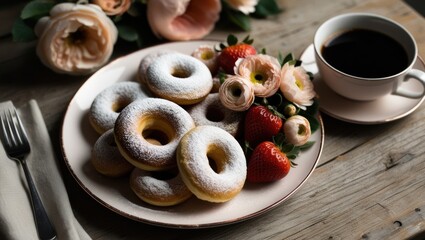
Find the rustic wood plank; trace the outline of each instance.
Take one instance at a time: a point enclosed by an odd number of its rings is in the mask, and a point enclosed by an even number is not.
[[[218,228],[190,230],[166,229],[132,221],[108,210],[87,195],[74,180],[63,164],[62,169],[76,217],[94,239],[210,239],[402,239],[411,237],[425,231],[425,180],[423,176],[425,169],[424,153],[425,145],[424,127],[425,107],[421,106],[415,113],[403,119],[387,124],[368,126],[345,123],[323,115],[325,134],[325,146],[319,166],[304,186],[284,204],[261,216],[244,222]],[[318,26],[329,17],[345,12],[363,11],[377,13],[391,18],[399,22],[412,32],[418,44],[420,55],[425,55],[425,20],[400,0],[303,0],[295,1],[279,0],[279,4],[284,10],[280,15],[267,19],[253,21],[251,35],[259,48],[265,47],[271,55],[291,50],[297,57],[311,42]],[[0,101],[11,99],[19,106],[34,97],[39,103],[53,141],[60,158],[60,131],[62,119],[68,103],[74,94],[87,78],[55,74],[41,64],[33,51],[27,53],[0,65]],[[206,38],[219,40],[226,39],[229,29],[218,29]],[[235,32],[241,39],[248,33]],[[116,56],[133,50],[126,49]]]

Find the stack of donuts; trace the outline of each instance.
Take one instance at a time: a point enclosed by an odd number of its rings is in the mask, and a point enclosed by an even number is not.
[[[140,199],[147,203],[158,206],[171,206],[181,203],[194,196],[199,199],[211,202],[225,202],[231,200],[242,190],[246,177],[246,162],[243,150],[235,138],[237,134],[242,117],[241,113],[232,111],[222,106],[217,91],[219,84],[217,79],[213,78],[215,67],[206,59],[196,58],[196,50],[192,56],[170,51],[160,51],[150,53],[141,59],[137,72],[137,81],[118,82],[108,87],[96,96],[89,111],[89,121],[99,136],[93,147],[91,162],[99,173],[109,177],[129,176],[129,186]]]

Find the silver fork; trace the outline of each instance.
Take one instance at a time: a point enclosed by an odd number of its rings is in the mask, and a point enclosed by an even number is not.
[[[27,182],[29,187],[35,221],[39,239],[56,239],[56,233],[45,211],[44,207],[36,189],[36,188],[26,163],[26,157],[30,152],[30,147],[27,136],[21,121],[16,110],[13,106],[12,108],[3,111],[0,116],[1,126],[1,134],[0,134],[2,143],[9,158],[20,162],[23,168]]]

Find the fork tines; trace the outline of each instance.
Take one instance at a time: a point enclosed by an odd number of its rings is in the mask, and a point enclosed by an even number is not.
[[[2,129],[2,140],[5,144],[5,146],[10,150],[12,150],[19,146],[24,146],[29,149],[29,144],[27,139],[25,130],[15,107],[9,109],[4,111],[0,117]]]

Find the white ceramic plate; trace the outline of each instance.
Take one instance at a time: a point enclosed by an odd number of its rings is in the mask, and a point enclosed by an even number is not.
[[[414,99],[393,95],[387,95],[377,100],[371,101],[356,101],[345,98],[337,94],[333,91],[321,80],[315,60],[314,47],[311,43],[303,53],[300,58],[306,70],[311,71],[314,75],[314,79],[315,89],[319,96],[320,107],[321,111],[335,118],[348,122],[360,124],[378,124],[393,121],[399,119],[408,115],[418,108],[425,99],[425,97]],[[423,89],[422,84],[413,80],[403,83],[404,87],[413,91],[418,91],[418,89]],[[421,58],[418,57],[415,63],[414,68],[425,71],[425,65]]]
[[[65,161],[71,173],[80,186],[91,196],[108,209],[129,218],[146,223],[168,227],[185,228],[211,227],[229,224],[252,218],[269,210],[281,203],[301,187],[313,171],[317,164],[322,151],[324,139],[324,132],[322,122],[319,130],[314,133],[310,139],[316,143],[308,151],[302,152],[296,160],[298,167],[291,169],[289,175],[282,180],[269,184],[256,185],[247,183],[240,194],[230,201],[222,204],[214,204],[199,200],[194,197],[179,205],[171,207],[154,207],[139,200],[131,190],[126,177],[117,179],[105,177],[97,173],[91,164],[90,160],[92,147],[98,136],[91,127],[88,121],[88,111],[95,96],[105,88],[118,81],[135,81],[137,68],[141,59],[148,53],[162,49],[173,50],[188,54],[201,44],[213,44],[217,42],[203,41],[191,41],[165,44],[141,50],[119,59],[102,68],[88,79],[86,83],[79,89],[69,104],[64,120],[62,130],[62,148]]]

